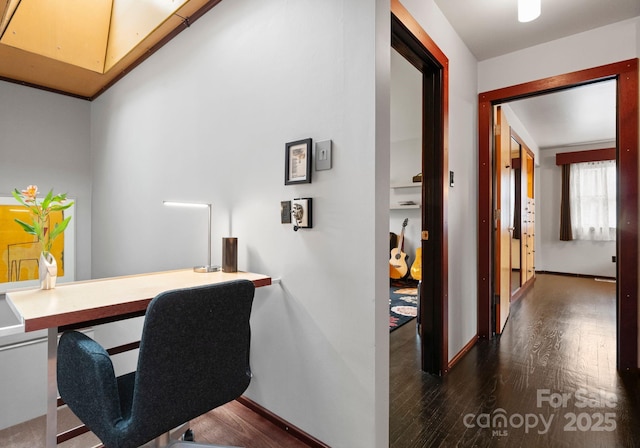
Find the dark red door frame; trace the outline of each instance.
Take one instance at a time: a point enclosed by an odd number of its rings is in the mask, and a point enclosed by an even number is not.
[[[638,79],[638,58],[543,79],[479,94],[479,152],[478,281],[478,336],[489,339],[492,335],[490,324],[491,315],[492,277],[492,184],[492,110],[494,105],[513,100],[610,79],[617,80],[617,179],[618,185],[617,240],[617,366],[619,370],[638,369],[638,149],[638,104],[639,100]]]

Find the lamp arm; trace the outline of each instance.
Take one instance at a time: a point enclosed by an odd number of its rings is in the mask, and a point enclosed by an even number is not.
[[[209,211],[208,228],[208,266],[212,265],[211,255],[212,237],[211,233],[212,233],[211,227],[212,225],[212,204],[208,204]]]

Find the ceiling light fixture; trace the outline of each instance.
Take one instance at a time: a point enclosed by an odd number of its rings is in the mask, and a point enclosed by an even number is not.
[[[541,12],[541,0],[518,0],[518,18],[519,22],[529,22],[534,20],[540,16]]]

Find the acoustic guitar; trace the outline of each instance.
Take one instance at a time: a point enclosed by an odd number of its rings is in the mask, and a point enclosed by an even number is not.
[[[405,218],[402,225],[402,229],[399,237],[398,238],[398,243],[397,247],[391,250],[390,261],[389,259],[390,277],[392,279],[400,279],[406,276],[408,271],[408,267],[406,261],[406,254],[402,251],[405,227],[406,227],[408,222],[408,218]]]
[[[422,280],[422,265],[421,246],[416,249],[415,259],[410,269],[410,273],[412,278],[416,280]]]

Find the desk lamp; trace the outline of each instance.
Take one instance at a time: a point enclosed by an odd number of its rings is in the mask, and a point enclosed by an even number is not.
[[[219,271],[221,267],[211,265],[211,233],[212,211],[212,204],[208,203],[178,202],[180,201],[163,201],[163,204],[167,206],[188,207],[204,208],[208,207],[209,211],[208,226],[208,254],[207,265],[196,266],[192,269],[196,272],[203,273]]]

